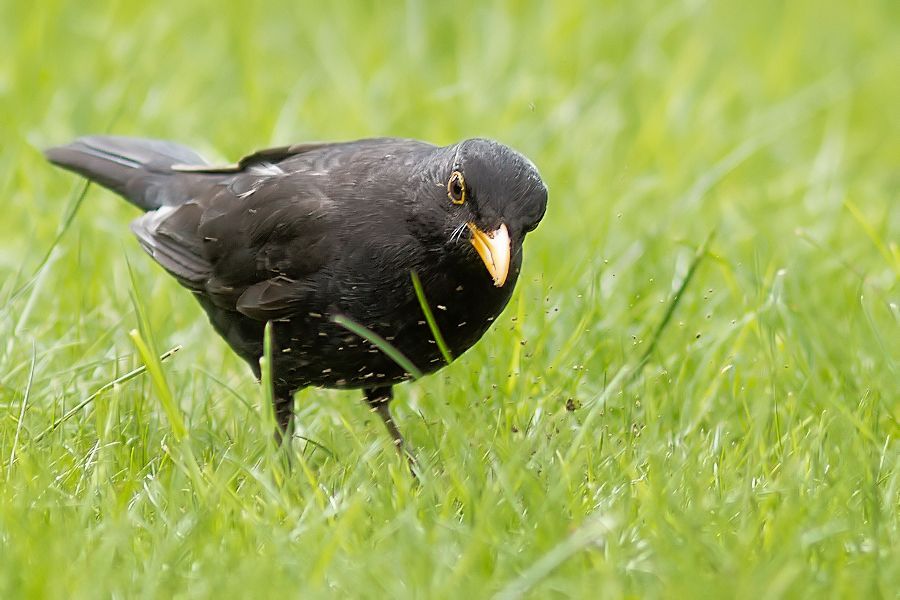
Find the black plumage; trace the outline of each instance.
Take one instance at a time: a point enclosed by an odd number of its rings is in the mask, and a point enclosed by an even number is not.
[[[462,354],[480,338],[508,302],[521,267],[523,239],[545,215],[547,191],[533,164],[512,149],[491,140],[471,139],[444,148],[407,139],[373,139],[339,143],[303,144],[259,151],[228,167],[212,167],[193,151],[171,142],[95,135],[46,151],[49,160],[117,192],[145,212],[131,224],[143,248],[199,300],[217,331],[259,377],[265,324],[273,322],[273,380],[276,416],[283,431],[291,423],[293,391],[308,386],[363,389],[368,402],[381,414],[399,446],[401,439],[388,410],[392,386],[411,375],[370,342],[333,321],[341,315],[383,337],[426,374],[445,364],[414,290],[410,273],[417,272],[441,333],[454,357]]]

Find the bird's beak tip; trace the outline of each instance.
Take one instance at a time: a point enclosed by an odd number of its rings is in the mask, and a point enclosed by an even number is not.
[[[510,265],[511,245],[508,230],[505,224],[501,224],[499,228],[491,232],[484,232],[473,223],[467,223],[472,235],[471,242],[478,253],[492,278],[496,287],[502,287],[507,279]]]

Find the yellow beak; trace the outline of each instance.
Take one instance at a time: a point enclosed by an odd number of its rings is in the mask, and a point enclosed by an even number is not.
[[[481,230],[471,222],[466,225],[472,234],[471,243],[479,254],[493,280],[496,287],[502,287],[507,279],[510,262],[511,245],[507,227],[503,223],[497,230],[487,233]]]

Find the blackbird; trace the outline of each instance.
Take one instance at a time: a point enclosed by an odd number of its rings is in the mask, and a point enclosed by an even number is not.
[[[416,293],[411,276],[416,273],[440,334],[454,358],[476,343],[507,304],[521,269],[524,237],[542,220],[547,204],[547,190],[533,163],[509,147],[489,139],[469,139],[443,148],[411,139],[384,138],[332,143],[308,143],[260,150],[227,167],[211,165],[189,148],[167,141],[111,136],[91,136],[45,151],[49,161],[110,189],[145,212],[130,225],[144,250],[198,299],[215,329],[260,379],[266,323],[272,322],[270,339],[274,409],[280,434],[290,431],[294,392],[307,386],[363,389],[366,401],[382,417],[399,450],[404,442],[389,412],[393,385],[413,376],[381,350],[374,335],[359,335],[346,326],[347,321],[363,326],[408,358],[423,373],[432,373],[446,364]]]

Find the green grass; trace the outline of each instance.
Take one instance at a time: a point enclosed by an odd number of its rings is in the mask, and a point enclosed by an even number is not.
[[[10,1],[0,10],[0,597],[403,597],[444,598],[521,597],[895,597],[900,587],[898,437],[900,427],[900,5],[896,2],[659,2],[351,3],[125,2]],[[263,399],[248,370],[215,336],[194,300],[139,250],[126,225],[136,212],[111,194],[92,187],[56,247],[52,244],[78,200],[82,184],[43,162],[39,149],[96,131],[177,139],[223,161],[259,147],[295,141],[399,134],[446,144],[475,134],[494,137],[522,150],[538,165],[551,191],[548,217],[527,242],[524,275],[510,307],[478,345],[440,373],[398,388],[394,414],[422,464],[419,482],[410,477],[377,416],[366,411],[358,393],[308,389],[297,396],[298,433],[289,470],[273,446]],[[135,378],[108,384],[178,344],[184,349]],[[50,432],[54,423],[104,385],[105,391]],[[714,233],[685,286],[699,248]]]

